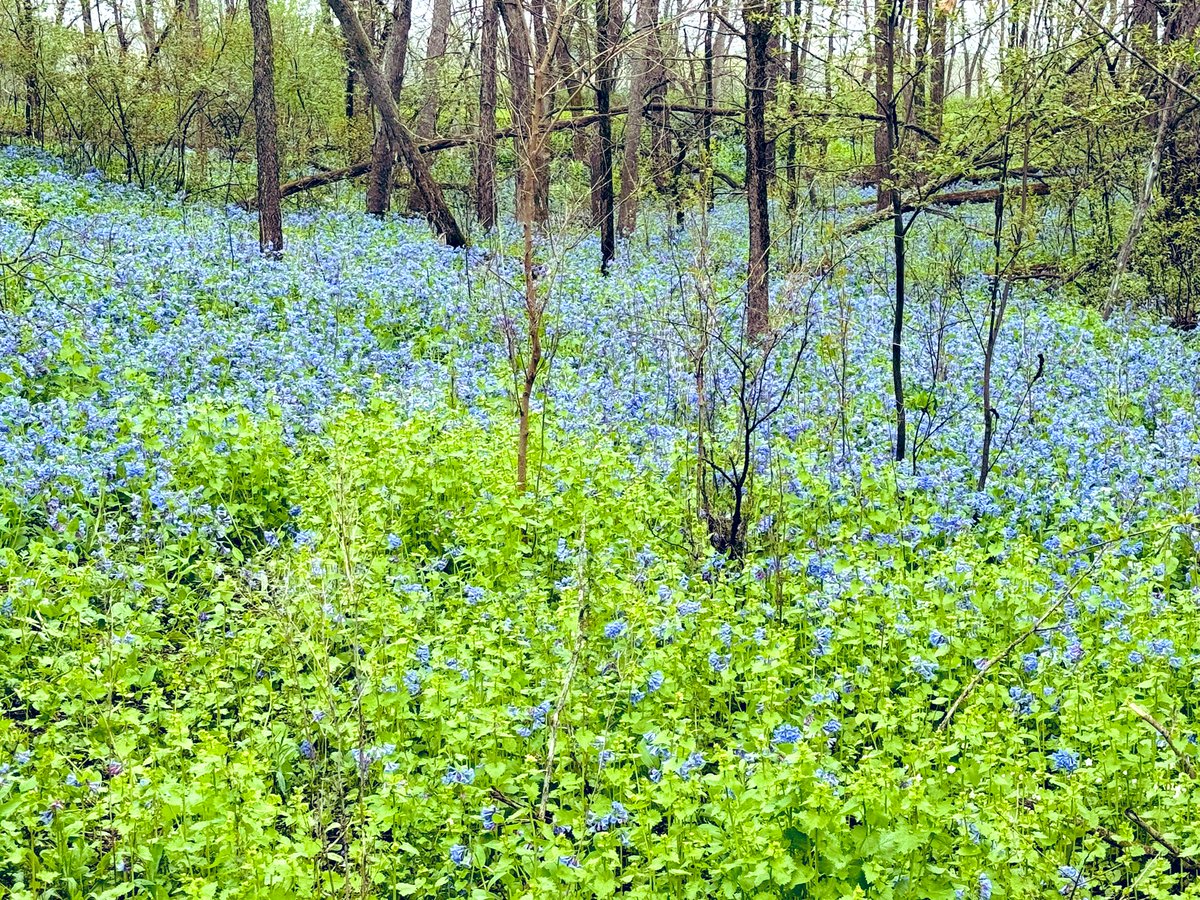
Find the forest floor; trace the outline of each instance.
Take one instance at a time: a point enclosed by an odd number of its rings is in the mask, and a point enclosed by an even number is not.
[[[985,490],[976,490],[981,435],[979,323],[987,304],[987,240],[944,223],[913,233],[914,280],[904,349],[916,459],[893,463],[888,262],[864,237],[827,276],[774,275],[780,339],[750,391],[769,418],[753,433],[747,551],[741,559],[714,553],[696,511],[696,357],[706,332],[707,453],[723,469],[739,465],[741,210],[730,206],[674,235],[643,231],[602,278],[591,236],[540,245],[550,353],[535,395],[529,491],[515,490],[516,413],[509,345],[519,346],[523,297],[517,232],[457,253],[436,244],[421,223],[332,210],[290,212],[283,260],[260,257],[253,217],[64,173],[52,160],[11,151],[0,156],[0,260],[5,261],[0,336],[0,892],[16,897],[572,896],[747,897],[1163,896],[1197,891],[1200,602],[1197,519],[1200,347],[1179,333],[1135,319],[1108,323],[1033,283],[1016,290],[996,356],[997,458]],[[696,298],[712,296],[711,321],[700,329]],[[711,487],[715,515],[729,498]]]

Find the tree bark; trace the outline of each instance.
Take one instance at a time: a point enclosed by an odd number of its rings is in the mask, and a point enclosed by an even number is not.
[[[534,114],[533,105],[535,101],[531,88],[532,52],[522,4],[515,0],[498,0],[505,30],[508,53],[508,71],[514,120],[516,124],[517,142],[515,148],[519,157],[536,151],[531,130]],[[516,181],[516,212],[519,221],[544,222],[548,216],[548,206],[542,203],[540,184],[526,184],[527,180],[540,181],[540,160],[519,160]]]
[[[19,0],[18,8],[20,39],[26,54],[24,80],[25,91],[24,124],[25,136],[40,143],[43,141],[41,103],[41,95],[39,81],[39,45],[35,17],[31,0]]]
[[[389,139],[386,128],[380,127],[374,137],[370,172],[365,199],[366,212],[381,218],[390,208],[393,180],[394,165],[397,151]],[[411,24],[412,0],[397,0],[393,18],[384,47],[383,60],[388,88],[394,100],[398,100],[402,86],[405,70],[408,40]]]
[[[769,325],[769,268],[770,230],[767,191],[769,164],[765,119],[767,94],[769,89],[769,46],[772,29],[772,8],[768,0],[745,0],[743,15],[746,32],[746,110],[745,123],[747,198],[749,229],[749,244],[746,319],[747,334],[753,339],[765,334]]]
[[[894,9],[901,0],[875,0],[875,47],[874,62],[876,113],[878,120],[874,136],[874,176],[877,186],[876,208],[881,211],[891,208],[894,145],[893,137],[897,132],[892,127],[891,119],[895,117],[896,109],[894,90],[895,47],[896,31]]]
[[[253,38],[253,101],[256,129],[257,196],[260,248],[263,253],[277,256],[282,254],[284,245],[282,228],[277,137],[277,116],[274,92],[274,71],[273,40],[267,0],[249,0],[249,14]]]
[[[481,82],[480,87],[478,138],[474,166],[476,214],[482,227],[489,232],[497,223],[496,176],[496,145],[495,130],[497,103],[497,48],[499,21],[498,0],[482,0],[482,25],[480,49]]]
[[[388,88],[387,82],[371,54],[369,41],[358,17],[346,0],[328,0],[329,5],[339,22],[353,58],[368,87],[372,100],[379,112],[391,140],[410,170],[426,216],[437,233],[452,247],[466,247],[467,240],[446,203],[440,187],[434,179],[411,134],[401,119],[398,107]]]
[[[714,45],[715,17],[711,4],[707,10],[704,37],[703,78],[704,86],[704,102],[701,120],[701,131],[704,157],[702,161],[701,178],[701,192],[706,209],[711,210],[714,204],[713,175],[714,165],[712,139],[715,99]]]
[[[434,0],[433,4],[430,34],[427,42],[423,76],[423,88],[424,98],[416,122],[415,132],[420,137],[432,137],[436,132],[439,105],[440,75],[442,63],[447,49],[451,10],[450,0]]]
[[[615,211],[614,206],[612,128],[610,103],[614,80],[612,54],[615,26],[613,8],[620,0],[596,0],[596,102],[599,118],[591,168],[593,209],[600,231],[601,272],[605,275],[615,254]]]
[[[916,37],[913,55],[913,70],[909,92],[910,103],[906,113],[906,121],[910,124],[923,123],[929,105],[930,83],[929,59],[931,24],[931,0],[916,0]]]
[[[1158,179],[1165,145],[1173,123],[1175,99],[1177,92],[1176,84],[1182,73],[1181,67],[1177,66],[1171,82],[1167,87],[1162,106],[1158,114],[1159,119],[1155,139],[1148,158],[1143,182],[1134,210],[1133,218],[1118,253],[1110,286],[1102,310],[1102,318],[1109,319],[1120,296],[1122,279],[1144,225]]]
[[[935,2],[935,6],[931,40],[931,64],[929,76],[929,107],[927,119],[928,130],[934,135],[940,137],[943,128],[947,70],[946,50],[947,38],[947,17],[941,2]]]
[[[625,122],[624,145],[621,168],[618,231],[623,236],[629,236],[636,228],[638,197],[640,179],[639,175],[640,151],[643,111],[654,70],[654,48],[657,44],[657,0],[637,0],[636,32],[629,45],[633,69],[629,101],[629,113]]]

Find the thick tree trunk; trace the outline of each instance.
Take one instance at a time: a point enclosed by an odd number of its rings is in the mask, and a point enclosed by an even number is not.
[[[476,214],[482,227],[490,232],[497,223],[496,177],[496,146],[495,129],[497,105],[497,48],[499,21],[498,0],[482,0],[482,25],[480,49],[481,81],[480,88],[478,138],[474,166]]]
[[[615,254],[615,206],[613,176],[612,126],[610,104],[614,80],[612,54],[615,34],[614,7],[620,0],[596,0],[596,105],[599,116],[597,134],[591,166],[593,209],[600,233],[601,272],[605,274]]]
[[[389,210],[393,184],[394,163],[397,151],[388,137],[386,128],[380,127],[373,140],[371,168],[365,198],[366,212],[380,218]],[[408,40],[411,24],[412,0],[397,0],[394,16],[385,42],[383,60],[386,80],[393,99],[398,99],[402,87],[406,62]]]
[[[373,101],[379,112],[392,143],[403,158],[412,176],[426,215],[434,229],[452,247],[466,246],[467,240],[446,203],[440,187],[434,179],[411,134],[401,119],[398,107],[388,88],[387,82],[371,54],[368,38],[357,15],[346,0],[328,0],[329,6],[338,19],[353,58],[366,83]]]
[[[769,86],[769,46],[772,29],[772,7],[768,0],[746,0],[743,12],[746,34],[746,111],[745,124],[747,195],[749,230],[749,244],[746,319],[747,334],[754,339],[763,335],[769,327],[769,266],[770,232],[767,190],[769,164],[766,130],[766,103]]]
[[[284,245],[282,228],[277,137],[277,116],[274,92],[274,73],[273,40],[267,0],[249,0],[249,13],[253,39],[253,101],[256,129],[257,203],[259,222],[260,248],[265,254],[280,255]]]
[[[929,78],[929,108],[927,118],[927,130],[940,137],[943,125],[946,89],[947,67],[946,53],[947,37],[947,18],[941,3],[935,3],[931,42],[931,62]]]
[[[632,69],[629,103],[629,113],[625,122],[618,221],[618,232],[624,236],[630,235],[636,228],[640,183],[640,155],[643,112],[655,69],[657,37],[658,0],[637,0],[636,15],[636,31],[628,46]]]

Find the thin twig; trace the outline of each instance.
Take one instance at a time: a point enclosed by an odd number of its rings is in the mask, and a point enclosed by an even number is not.
[[[545,821],[550,789],[553,775],[561,713],[566,704],[579,663],[584,643],[582,628],[586,607],[586,520],[581,524],[579,569],[580,573],[579,604],[574,647],[550,721],[547,746],[547,759],[537,816],[540,820]]]
[[[1034,634],[1074,591],[1095,569],[1104,553],[1103,548],[1087,570],[1080,574],[1067,588],[1063,590],[1030,627],[1017,636],[998,653],[984,662],[973,679],[968,683],[949,708],[939,723],[936,730],[941,733],[946,729],[954,715],[967,698],[983,680],[988,671]]]
[[[1170,856],[1178,862],[1181,868],[1194,874],[1200,871],[1200,865],[1166,837],[1131,808],[1126,808],[1124,816],[1139,827],[1156,843],[1165,849]]]
[[[1176,745],[1167,729],[1149,712],[1134,702],[1128,702],[1128,707],[1135,715],[1147,723],[1163,738],[1167,745],[1178,757],[1181,767],[1190,777],[1195,778],[1196,774],[1193,761]]]

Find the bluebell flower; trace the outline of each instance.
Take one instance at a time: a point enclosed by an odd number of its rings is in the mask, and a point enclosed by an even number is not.
[[[702,753],[698,752],[694,752],[678,767],[677,772],[683,779],[689,779],[691,772],[702,768],[706,765],[706,761]]]
[[[610,640],[614,640],[620,637],[626,631],[626,622],[619,620],[614,620],[605,625],[604,630],[604,637]]]
[[[823,768],[818,768],[814,773],[817,780],[825,784],[831,788],[837,788],[840,784],[840,780],[836,774]]]
[[[799,727],[789,723],[783,723],[776,727],[772,736],[772,743],[776,745],[783,744],[793,744],[798,743],[801,739],[802,733]]]
[[[919,657],[914,657],[912,661],[912,669],[917,675],[927,682],[932,681],[938,671],[939,667],[936,662],[926,660]]]
[[[1087,890],[1088,881],[1077,868],[1069,865],[1061,865],[1058,870],[1059,875],[1067,882],[1059,888],[1060,894],[1065,897],[1072,897]]]
[[[1029,692],[1018,686],[1011,686],[1009,689],[1009,696],[1013,703],[1017,714],[1023,716],[1029,715],[1033,713],[1034,696]]]
[[[486,806],[481,809],[480,814],[483,830],[489,832],[493,831],[497,828],[497,824],[494,818],[498,810],[495,806]]]
[[[589,830],[594,833],[603,833],[626,824],[630,821],[630,815],[627,809],[618,801],[612,801],[609,812],[600,816],[590,810],[586,818]]]
[[[443,785],[469,785],[473,783],[475,779],[475,772],[474,768],[468,766],[458,767],[450,765],[442,779]]]
[[[449,857],[452,863],[457,866],[465,867],[470,865],[469,849],[466,845],[460,844],[455,844],[450,848]]]
[[[1050,760],[1053,770],[1068,774],[1072,774],[1078,769],[1079,763],[1078,755],[1072,751],[1063,749],[1054,750],[1050,755]]]

